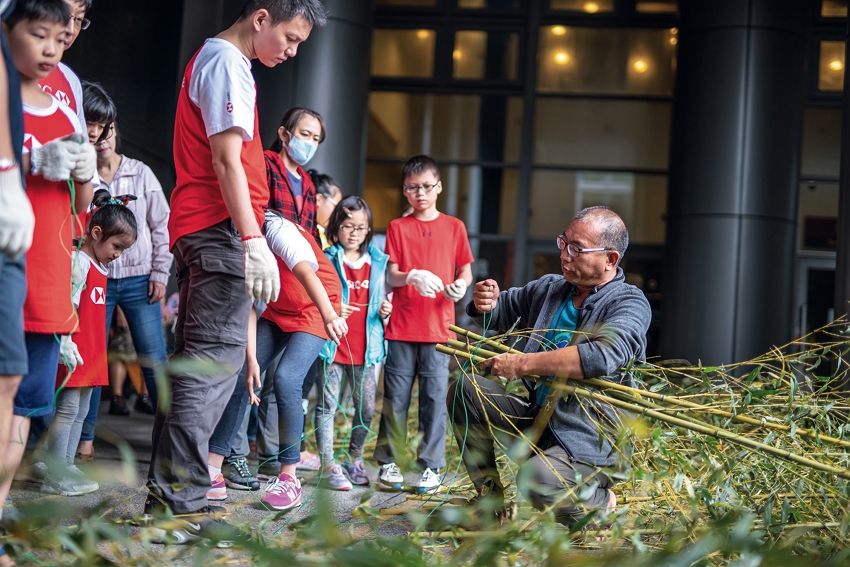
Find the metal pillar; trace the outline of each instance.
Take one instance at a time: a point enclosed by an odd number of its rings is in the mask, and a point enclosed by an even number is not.
[[[839,190],[838,232],[836,264],[835,307],[835,318],[850,314],[850,96],[846,96],[850,89],[850,73],[845,73],[842,125],[841,156]],[[847,57],[850,53],[850,26],[845,37],[846,47],[845,61],[850,61]]]
[[[362,194],[365,171],[366,141],[370,68],[372,6],[370,0],[322,0],[329,13],[328,25],[323,28],[313,30],[308,40],[299,47],[296,57],[280,65],[280,69],[268,69],[255,61],[254,72],[257,80],[262,137],[267,148],[275,138],[281,117],[292,106],[308,107],[320,113],[326,121],[329,136],[320,146],[316,156],[307,166],[331,175],[340,184],[345,194]]]
[[[672,129],[662,355],[713,365],[745,361],[791,338],[793,277],[797,223],[799,163],[805,84],[806,29],[809,3],[803,0],[684,0],[680,2],[681,21]]]

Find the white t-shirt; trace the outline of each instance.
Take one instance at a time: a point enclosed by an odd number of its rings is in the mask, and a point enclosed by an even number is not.
[[[276,214],[267,212],[265,218],[265,236],[268,244],[273,253],[282,259],[291,271],[299,262],[307,262],[315,273],[319,268],[316,256],[311,245],[304,239],[313,237],[309,235],[302,236],[300,229],[288,220],[283,218]]]
[[[256,86],[251,70],[251,63],[234,44],[222,39],[212,38],[207,40],[195,58],[188,95],[191,101],[199,107],[206,129],[207,138],[235,127],[242,129],[243,141],[252,141],[255,123]]]

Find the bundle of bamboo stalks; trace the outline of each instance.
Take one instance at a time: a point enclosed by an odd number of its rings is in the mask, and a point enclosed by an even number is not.
[[[846,379],[847,365],[842,363],[830,376],[817,376],[815,368],[829,368],[833,357],[850,353],[850,340],[846,335],[846,323],[817,331],[828,339],[814,344],[808,336],[746,363],[720,367],[642,365],[632,368],[638,388],[600,378],[546,382],[560,396],[570,395],[596,403],[604,403],[642,418],[629,426],[632,451],[626,456],[634,472],[618,491],[632,497],[630,520],[623,520],[623,525],[640,531],[658,527],[659,517],[675,522],[698,521],[701,513],[715,514],[718,506],[737,506],[762,516],[764,525],[799,526],[807,522],[821,523],[837,542],[850,543],[847,537],[850,467],[850,426],[845,428],[847,405],[835,392],[836,385]],[[539,329],[488,338],[458,327],[451,328],[463,341],[451,340],[436,349],[458,359],[462,372],[478,375],[477,364],[504,353],[522,354],[504,343],[510,339],[540,336]],[[528,375],[527,380],[538,381],[542,378]],[[774,517],[774,503],[779,517]]]

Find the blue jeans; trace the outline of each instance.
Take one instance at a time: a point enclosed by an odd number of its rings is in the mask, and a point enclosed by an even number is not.
[[[158,401],[154,367],[167,363],[167,358],[163,334],[161,309],[158,303],[150,304],[150,298],[148,294],[149,275],[107,280],[106,313],[107,336],[116,305],[121,307],[128,323],[133,342],[142,370],[145,383],[152,402],[155,408]],[[89,412],[84,422],[81,437],[82,441],[93,440],[96,419],[101,397],[101,387],[96,387],[92,392]]]
[[[284,352],[273,378],[278,411],[279,445],[278,461],[283,464],[297,464],[300,460],[300,443],[303,431],[302,386],[306,375],[325,343],[325,339],[303,332],[285,333],[273,323],[260,318],[257,325],[257,359],[261,373],[266,371],[277,356]],[[234,391],[209,442],[210,451],[225,456],[229,455],[238,430],[242,423],[248,403],[248,393],[245,383],[247,368],[243,366]]]

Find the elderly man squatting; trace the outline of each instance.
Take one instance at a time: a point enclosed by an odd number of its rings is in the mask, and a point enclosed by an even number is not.
[[[645,358],[646,336],[651,317],[650,305],[640,290],[626,283],[619,264],[628,245],[628,230],[620,217],[607,207],[589,207],[578,213],[558,240],[563,275],[547,275],[520,288],[500,292],[496,281],[487,280],[477,283],[466,312],[489,329],[505,332],[519,319],[518,328],[549,330],[533,334],[526,342],[524,354],[503,354],[481,364],[495,375],[512,379],[533,375],[575,379],[600,378],[632,386],[632,375],[622,369]],[[558,521],[572,526],[594,508],[612,510],[617,505],[608,471],[618,462],[610,440],[613,428],[622,414],[607,404],[589,401],[575,396],[550,398],[550,386],[526,383],[531,393],[529,401],[506,393],[505,389],[489,379],[466,376],[451,385],[447,403],[465,465],[479,495],[503,499],[503,487],[496,467],[494,433],[505,447],[513,447],[520,430],[527,433],[545,404],[558,400],[537,447],[544,451],[531,457],[520,469],[518,487],[537,509],[552,508]],[[584,486],[598,485],[581,503],[571,489],[580,483]],[[600,444],[600,427],[604,434]]]

